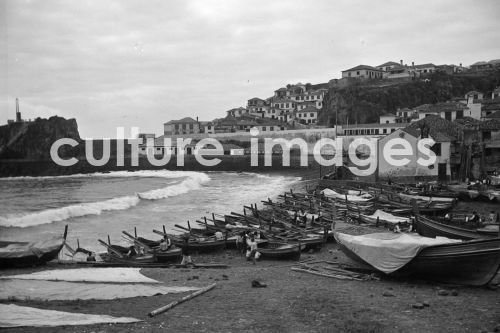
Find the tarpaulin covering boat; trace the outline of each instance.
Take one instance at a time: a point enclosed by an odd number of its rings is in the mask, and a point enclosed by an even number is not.
[[[418,236],[411,236],[420,238],[424,245],[415,244],[411,241],[409,246],[403,244],[409,235],[401,236],[400,234],[394,235],[389,234],[385,236],[377,234],[358,236],[353,236],[335,232],[335,237],[343,252],[352,259],[369,265],[385,273],[394,275],[413,276],[443,282],[468,285],[484,285],[490,282],[496,275],[500,267],[500,238],[493,239],[464,241],[452,240],[444,238],[435,239]]]
[[[393,225],[399,223],[409,223],[410,219],[406,217],[402,217],[394,215],[393,215],[382,210],[376,210],[372,215],[360,214],[359,218],[364,222],[367,223],[374,224],[378,222],[378,223],[385,224],[389,224]]]
[[[31,242],[5,241],[0,241],[0,268],[15,267],[22,267],[40,265],[57,258],[60,251],[64,245],[67,232],[67,225],[63,236],[57,237],[50,239]]]
[[[434,245],[447,244],[461,242],[458,240],[454,240],[442,237],[438,238],[429,238],[411,234],[381,232],[383,233],[376,233],[356,236],[340,233],[335,234],[338,242],[353,252],[366,262],[378,270],[387,274],[392,273],[401,268],[417,256],[420,251],[425,248]]]
[[[347,199],[347,201],[352,202],[364,202],[369,201],[373,199],[373,198],[374,197],[367,193],[363,194],[342,194],[330,189],[326,188],[321,192],[325,197],[338,199],[345,200]]]

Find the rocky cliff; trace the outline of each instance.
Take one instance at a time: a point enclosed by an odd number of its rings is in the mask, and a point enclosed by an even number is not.
[[[50,159],[50,148],[55,141],[62,138],[70,138],[82,142],[79,135],[77,123],[75,119],[67,119],[55,116],[48,119],[37,118],[36,120],[29,122],[23,122],[8,124],[0,127],[0,160],[12,159],[33,160],[46,160]],[[79,148],[74,149],[69,146],[64,146],[59,150],[59,155],[63,157],[77,156],[81,153]]]

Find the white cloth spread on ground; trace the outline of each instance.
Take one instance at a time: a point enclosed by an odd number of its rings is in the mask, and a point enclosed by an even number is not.
[[[374,214],[370,215],[363,215],[365,216],[372,219],[376,220],[378,216],[380,223],[388,222],[392,224],[403,223],[409,223],[410,219],[406,217],[402,217],[393,215],[382,210],[376,210]]]
[[[9,276],[1,276],[0,279],[14,279],[37,280],[59,281],[82,282],[103,282],[126,283],[160,283],[160,282],[145,276],[140,273],[140,268],[115,268],[93,268],[65,269],[47,270],[28,274],[24,274]]]
[[[22,300],[81,300],[98,299],[105,300],[143,296],[151,296],[159,294],[178,293],[200,290],[196,287],[174,286],[166,286],[155,284],[121,284],[99,283],[84,283],[57,281],[11,280],[5,280],[0,283],[0,300],[7,300],[11,299]]]
[[[347,196],[347,201],[358,202],[363,202],[368,201],[372,199],[372,196],[368,194],[358,195],[347,194],[342,194],[330,189],[326,188],[320,192],[326,196],[326,197],[340,199],[345,200]]]
[[[421,236],[414,234],[403,234],[387,233],[385,232],[356,236],[340,233],[336,233],[336,237],[339,242],[362,259],[375,268],[383,272],[388,274],[396,271],[412,260],[421,250],[427,247],[435,245],[455,243],[462,242],[459,240],[450,239],[443,237],[430,238]]]
[[[140,322],[141,320],[129,317],[115,317],[104,315],[95,315],[83,313],[74,313],[51,310],[47,310],[30,307],[20,306],[12,304],[0,304],[0,327],[22,327],[29,326],[40,327],[70,325],[86,325],[104,323],[127,323]]]

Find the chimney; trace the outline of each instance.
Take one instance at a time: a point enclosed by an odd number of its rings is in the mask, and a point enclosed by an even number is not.
[[[403,65],[403,60],[400,60],[400,64]]]
[[[460,67],[462,67],[462,63],[460,63]]]
[[[198,115],[196,118],[196,122],[198,122]]]
[[[414,62],[412,60],[412,67],[414,67]]]

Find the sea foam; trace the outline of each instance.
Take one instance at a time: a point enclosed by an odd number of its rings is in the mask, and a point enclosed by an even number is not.
[[[156,200],[187,193],[192,190],[200,188],[202,184],[210,181],[210,177],[203,173],[198,172],[158,170],[159,171],[146,171],[98,173],[90,174],[80,174],[71,176],[79,178],[84,177],[147,177],[166,178],[170,179],[175,178],[186,178],[179,183],[162,188],[132,195],[119,197],[97,202],[85,203],[50,209],[27,214],[17,214],[12,216],[0,217],[0,226],[7,227],[19,227],[23,228],[43,224],[61,221],[71,218],[80,217],[88,215],[99,215],[105,211],[125,210],[135,206],[139,203],[141,199],[148,200]],[[60,176],[66,178],[70,176]],[[36,177],[39,178],[47,178],[45,177]]]

